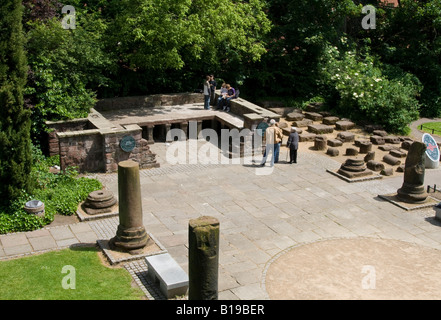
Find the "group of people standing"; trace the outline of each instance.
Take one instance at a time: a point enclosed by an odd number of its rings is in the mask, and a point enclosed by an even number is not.
[[[230,109],[230,100],[237,98],[238,92],[229,84],[223,83],[220,90],[221,90],[220,95],[216,103],[218,111],[220,109],[229,113]],[[217,87],[217,83],[213,75],[207,75],[203,85],[204,101],[204,109],[210,110],[210,102],[215,100],[215,92]]]
[[[274,163],[278,163],[279,158],[280,146],[282,141],[283,135],[282,131],[274,119],[271,119],[269,123],[270,125],[265,131],[265,135],[266,145],[265,152],[262,160],[260,164],[261,166],[265,166],[267,159],[268,155],[272,152],[271,164],[269,165],[274,166]],[[290,159],[289,164],[297,163],[297,152],[298,148],[299,138],[296,127],[292,127],[291,132],[288,138],[287,142],[287,146],[290,151]]]
[[[274,163],[278,163],[280,148],[283,136],[282,130],[278,127],[278,123],[272,118],[269,123],[270,126],[265,130],[266,148],[260,165],[265,166],[269,154],[272,153],[271,166],[274,166]],[[217,100],[217,110],[221,109],[227,112],[230,112],[230,101],[235,98],[237,98],[238,93],[231,85],[224,82],[221,87],[220,91],[220,95]],[[204,109],[210,110],[210,101],[214,101],[215,97],[215,92],[217,87],[217,83],[213,75],[207,75],[203,85],[204,103]],[[287,146],[289,150],[290,159],[289,164],[297,163],[297,153],[299,140],[299,136],[295,127],[292,127],[287,142]]]

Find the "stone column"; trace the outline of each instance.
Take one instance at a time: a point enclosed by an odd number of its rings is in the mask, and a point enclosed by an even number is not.
[[[117,231],[116,236],[110,240],[110,247],[119,248],[132,254],[138,254],[146,245],[149,239],[144,226],[143,227],[142,211],[141,194],[139,172],[139,164],[132,160],[127,160],[119,163],[118,168],[119,224]]]
[[[148,144],[154,144],[155,140],[154,142],[153,134],[154,126],[147,126],[147,138]]]
[[[417,203],[424,202],[428,196],[428,195],[424,187],[425,165],[425,157],[426,145],[422,142],[415,141],[411,145],[405,162],[404,175],[404,181],[402,187],[397,190],[397,197],[401,200],[410,203]]]
[[[184,122],[180,123],[180,128],[183,132],[183,133],[180,138],[180,139],[178,140],[183,141],[187,140],[188,130],[188,122]]]
[[[169,123],[167,123],[163,126],[165,127],[164,131],[165,141],[168,142],[172,142],[172,140],[169,140],[168,137],[168,133],[171,129],[171,124]]]
[[[219,253],[219,221],[213,217],[204,216],[197,219],[190,220],[189,225],[189,292],[188,296],[189,300],[218,300],[218,275]]]

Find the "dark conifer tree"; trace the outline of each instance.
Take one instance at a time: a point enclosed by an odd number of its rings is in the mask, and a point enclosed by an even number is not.
[[[23,91],[27,76],[27,66],[24,48],[24,37],[22,29],[22,15],[23,9],[21,0],[2,0],[0,8],[0,204],[7,205],[17,198],[22,191],[29,192],[31,187],[30,178],[31,165],[32,161],[31,152],[30,127],[31,127],[30,110],[24,108],[23,97]]]

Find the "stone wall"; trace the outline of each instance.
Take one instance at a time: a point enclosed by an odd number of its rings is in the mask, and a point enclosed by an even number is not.
[[[47,121],[46,124],[50,131],[48,134],[48,147],[50,156],[58,155],[60,152],[59,147],[59,143],[57,133],[66,132],[78,131],[90,129],[96,129],[96,127],[91,124],[87,118],[78,119],[63,121]]]
[[[114,172],[118,170],[118,162],[131,159],[139,163],[141,169],[155,167],[159,167],[159,165],[156,161],[156,155],[151,152],[148,141],[142,138],[142,129],[137,125],[129,125],[124,126],[125,130],[100,130],[103,137],[104,147],[104,152],[105,172]],[[126,136],[132,136],[136,143],[135,148],[130,152],[125,152],[120,146],[120,141]]]
[[[99,130],[97,128],[92,130],[76,131],[57,133],[59,143],[60,157],[60,166],[63,171],[69,166],[78,166],[80,172],[104,172],[103,149],[103,140]]]
[[[135,108],[150,108],[164,106],[181,105],[197,103],[203,103],[203,95],[199,93],[179,93],[175,94],[161,94],[145,96],[137,96],[113,98],[101,99],[96,103],[95,108],[98,112],[118,109]]]
[[[139,163],[141,168],[160,167],[156,160],[156,155],[152,153],[148,144],[147,140],[142,138],[142,129],[137,125],[128,125],[120,129],[111,128],[95,129],[56,133],[59,142],[60,158],[60,164],[61,170],[65,170],[67,166],[78,166],[80,172],[116,172],[118,167],[117,164],[121,161],[131,159]],[[130,136],[134,138],[135,142],[135,148],[129,152],[125,152],[120,146],[121,140],[126,136]]]

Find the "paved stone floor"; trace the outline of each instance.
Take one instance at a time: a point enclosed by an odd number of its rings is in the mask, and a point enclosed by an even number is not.
[[[433,208],[415,211],[406,211],[386,201],[381,200],[377,195],[394,193],[402,185],[402,176],[356,183],[348,183],[326,172],[326,169],[336,169],[341,165],[331,158],[306,151],[299,152],[298,164],[288,164],[284,161],[286,149],[282,148],[279,162],[272,171],[263,172],[254,164],[185,164],[171,165],[167,163],[165,154],[170,145],[157,143],[151,147],[161,162],[161,168],[141,171],[143,219],[146,228],[184,269],[188,272],[188,249],[187,244],[188,220],[204,215],[219,218],[221,231],[219,281],[219,299],[269,299],[265,288],[266,272],[274,259],[282,253],[305,244],[332,239],[344,239],[369,238],[398,240],[435,249],[441,249],[441,224],[434,218],[435,212]],[[0,236],[0,259],[4,259],[61,248],[77,243],[94,243],[98,239],[113,237],[118,218],[105,219],[46,228],[37,231],[4,235]],[[97,174],[96,176],[106,187],[117,195],[117,174]],[[441,169],[426,170],[426,184],[440,183]],[[125,266],[133,275],[138,274],[136,281],[143,284],[142,264]],[[153,293],[149,293],[148,298],[159,298]],[[332,285],[332,274],[327,278]]]

